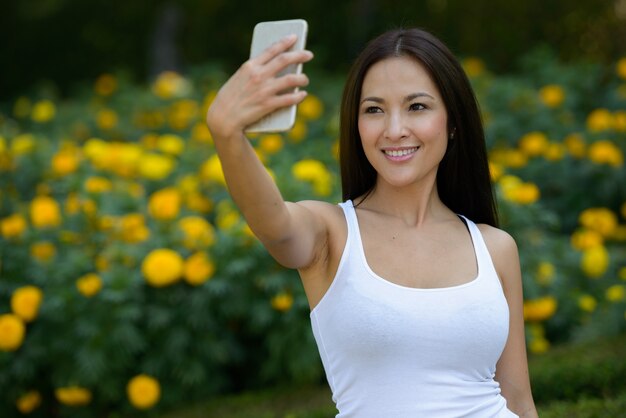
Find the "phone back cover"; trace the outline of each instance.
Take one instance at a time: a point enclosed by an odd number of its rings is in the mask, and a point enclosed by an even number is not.
[[[261,22],[255,26],[251,48],[250,58],[254,58],[264,51],[267,47],[288,35],[293,34],[297,34],[298,40],[290,50],[303,50],[306,42],[307,26],[307,21],[300,19],[280,21],[268,22]],[[257,122],[247,127],[245,132],[272,132],[285,131],[291,129],[295,121],[296,113],[296,105],[280,109],[268,115]],[[276,78],[289,73],[300,73],[302,70],[302,64],[294,64],[287,67],[276,75]]]

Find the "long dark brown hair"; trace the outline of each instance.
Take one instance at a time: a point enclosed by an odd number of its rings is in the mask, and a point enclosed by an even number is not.
[[[421,29],[395,29],[385,33],[370,42],[356,59],[348,75],[342,98],[340,122],[340,162],[343,200],[354,199],[371,193],[376,183],[377,173],[366,157],[358,129],[358,115],[363,81],[367,72],[372,65],[387,58],[404,56],[416,59],[423,65],[438,88],[447,110],[448,132],[454,131],[454,138],[448,141],[448,147],[437,171],[437,189],[442,202],[455,213],[462,214],[475,222],[498,226],[497,208],[490,178],[483,126],[477,102],[469,81],[459,62],[445,45],[433,35]]]

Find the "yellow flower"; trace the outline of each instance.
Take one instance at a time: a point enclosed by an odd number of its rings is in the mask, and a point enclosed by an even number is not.
[[[565,93],[562,87],[555,85],[548,85],[541,88],[539,92],[540,98],[541,100],[546,106],[551,108],[558,107],[562,104],[565,98]]]
[[[75,172],[78,168],[80,159],[79,155],[76,149],[72,148],[65,148],[67,149],[62,149],[53,156],[51,163],[52,169],[55,174],[62,176]]]
[[[571,238],[571,244],[575,249],[580,250],[584,250],[601,245],[605,242],[601,234],[594,230],[586,229],[580,229],[575,231]]]
[[[39,287],[29,285],[18,288],[13,292],[11,299],[11,308],[14,314],[20,317],[25,322],[32,322],[37,317],[41,303],[43,299],[43,293]]]
[[[215,266],[213,262],[205,252],[196,252],[186,259],[184,266],[184,280],[189,284],[195,286],[201,285],[212,277],[215,271]]]
[[[586,123],[587,125],[587,129],[591,132],[596,132],[608,130],[612,128],[613,124],[613,117],[610,111],[604,108],[600,108],[593,111],[588,115]]]
[[[192,211],[205,214],[210,212],[213,207],[213,202],[209,199],[198,192],[193,192],[185,195],[185,205]]]
[[[579,214],[579,221],[581,225],[600,234],[604,237],[609,237],[614,233],[618,225],[618,220],[616,215],[609,208],[588,208]]]
[[[190,83],[187,80],[177,73],[172,71],[167,71],[160,74],[156,79],[152,86],[153,93],[162,99],[169,99],[186,95],[190,91],[191,87]]]
[[[618,277],[622,280],[626,281],[626,267],[623,267],[619,269],[618,273]]]
[[[46,196],[37,196],[31,201],[30,208],[30,216],[32,225],[36,228],[46,228],[59,226],[61,223],[60,207],[56,201],[50,197]]]
[[[504,198],[512,202],[523,205],[526,205],[534,203],[540,198],[540,191],[538,187],[533,183],[528,182],[524,182],[514,187],[503,188]]]
[[[86,156],[93,162],[91,163],[96,163],[108,154],[109,144],[102,140],[97,138],[91,138],[86,141],[83,147],[83,151]]]
[[[483,74],[485,70],[484,62],[480,59],[475,57],[468,57],[462,61],[462,65],[464,69],[468,76],[468,77],[472,78],[477,77]]]
[[[85,184],[85,190],[90,193],[98,194],[106,192],[111,191],[113,187],[112,182],[108,179],[104,177],[97,176],[93,176],[86,179]]]
[[[130,380],[127,386],[127,395],[130,402],[136,409],[148,409],[154,406],[159,401],[161,389],[158,380],[148,375],[140,374]]]
[[[102,281],[99,275],[92,273],[88,273],[78,278],[76,282],[76,286],[79,292],[86,297],[90,298],[97,294],[101,290],[102,286]]]
[[[292,174],[296,179],[312,183],[314,192],[321,196],[326,196],[330,195],[332,186],[332,177],[330,173],[323,164],[319,161],[311,159],[305,159],[295,163],[292,167]]]
[[[523,312],[524,310],[524,321],[534,321],[538,322],[546,320],[553,316],[557,309],[557,302],[555,298],[551,296],[546,296],[540,298],[524,301]]]
[[[31,116],[32,120],[38,123],[43,123],[47,122],[51,120],[55,117],[56,112],[56,108],[53,102],[49,100],[40,100],[34,104],[32,109]]]
[[[581,295],[578,300],[578,306],[579,306],[581,310],[588,312],[592,312],[596,309],[597,303],[596,299],[593,296],[584,294],[586,295]]]
[[[139,142],[140,142],[143,148],[149,150],[156,150],[157,148],[157,144],[160,137],[160,135],[153,133],[147,133],[141,137]]]
[[[114,110],[110,109],[102,109],[97,113],[96,118],[96,123],[99,128],[103,130],[108,130],[112,129],[116,127],[118,123],[118,115]]]
[[[555,272],[555,268],[553,264],[549,262],[543,261],[539,263],[537,270],[537,278],[538,282],[544,285],[549,284],[552,280],[554,276]]]
[[[586,153],[586,144],[582,137],[578,134],[574,133],[567,136],[564,140],[565,145],[569,153],[572,157],[580,159],[584,157]]]
[[[293,296],[289,293],[285,292],[281,292],[273,297],[271,300],[271,304],[272,308],[278,311],[282,312],[286,312],[292,307],[293,303]]]
[[[222,169],[221,163],[217,155],[215,154],[205,161],[200,170],[200,176],[204,179],[216,183],[223,185],[226,185],[226,183]]]
[[[92,393],[88,389],[76,386],[69,386],[55,389],[55,396],[60,403],[69,406],[82,406],[86,405],[90,403],[92,398]]]
[[[172,104],[168,111],[168,120],[170,125],[173,129],[180,130],[186,129],[192,121],[194,121],[198,114],[199,108],[198,104],[192,100],[181,100]]]
[[[323,112],[323,105],[320,99],[312,94],[308,94],[306,98],[298,105],[298,115],[308,120],[315,120],[320,118]]]
[[[23,320],[15,314],[4,314],[0,316],[0,351],[16,351],[22,344],[25,334],[25,326]]]
[[[45,241],[41,241],[35,243],[31,245],[30,249],[30,253],[32,257],[41,262],[47,262],[51,260],[56,254],[56,250],[55,246],[51,242]]]
[[[296,120],[296,121],[292,129],[288,133],[289,137],[293,142],[298,143],[302,141],[306,137],[307,131],[307,127],[305,123],[301,120]]]
[[[504,164],[511,168],[521,168],[527,165],[528,161],[527,155],[522,152],[515,149],[509,149],[504,154]]]
[[[37,391],[30,391],[19,397],[16,401],[16,406],[19,411],[23,414],[28,414],[38,408],[41,403],[41,394]]]
[[[620,148],[612,142],[608,140],[599,140],[590,145],[589,150],[589,159],[596,164],[607,164],[616,167],[620,167],[623,165],[624,157]]]
[[[115,92],[118,86],[117,79],[113,75],[109,74],[101,74],[96,80],[94,87],[95,92],[99,95],[104,96],[110,96],[114,92]]]
[[[608,268],[609,262],[609,254],[607,250],[603,245],[592,247],[583,251],[583,255],[581,261],[581,268],[586,275],[591,278],[599,278],[605,273]]]
[[[142,177],[151,180],[162,180],[169,176],[175,167],[175,161],[169,156],[151,153],[143,155],[139,160],[139,172]]]
[[[499,164],[489,161],[489,170],[491,179],[493,182],[497,182],[499,178],[503,175],[504,171],[503,167]]]
[[[192,129],[191,136],[192,140],[202,143],[207,143],[212,144],[213,140],[212,136],[206,124],[202,122],[199,122],[194,125]]]
[[[176,252],[170,249],[163,248],[151,251],[145,258],[142,264],[142,272],[146,281],[151,285],[155,287],[161,287],[168,286],[177,282],[182,277],[184,266],[183,258]]]
[[[64,208],[66,214],[71,215],[77,214],[80,210],[82,203],[77,193],[73,192],[69,192],[67,196],[65,201]]]
[[[229,210],[219,210],[216,219],[216,224],[219,230],[224,231],[229,231],[239,224],[241,219],[239,214],[236,210],[233,209]]]
[[[94,216],[97,212],[98,208],[96,203],[94,200],[90,199],[86,199],[81,202],[82,209],[85,214],[89,216]]]
[[[606,291],[606,299],[609,301],[614,303],[623,301],[626,296],[626,286],[619,284],[608,287]]]
[[[183,194],[187,194],[191,193],[198,192],[200,188],[200,184],[198,176],[191,174],[186,175],[178,181],[177,186]]]
[[[179,228],[183,231],[184,235],[183,245],[188,249],[192,250],[204,248],[214,245],[215,241],[215,231],[212,225],[204,218],[197,216],[188,216],[181,219],[178,223]]]
[[[143,214],[135,213],[130,213],[123,216],[120,220],[121,238],[124,242],[133,243],[143,242],[150,237],[150,231],[145,224],[145,219]]]
[[[171,220],[176,218],[179,214],[181,202],[181,196],[179,191],[172,187],[168,187],[155,192],[150,196],[148,204],[148,211],[153,218],[160,220]]]
[[[619,77],[625,80],[626,80],[626,57],[622,57],[624,58],[619,59],[616,64],[616,72]]]
[[[27,154],[35,149],[35,137],[31,134],[22,134],[13,138],[11,142],[11,152],[17,156]]]
[[[522,152],[528,156],[531,157],[542,155],[546,150],[548,146],[549,142],[547,136],[541,132],[535,131],[527,134],[522,137],[519,142],[519,146]]]
[[[0,221],[0,232],[3,237],[7,239],[19,238],[25,231],[27,227],[27,222],[24,216],[20,214],[16,213],[5,218]]]
[[[566,146],[560,143],[550,142],[545,150],[543,154],[544,158],[549,161],[556,161],[561,160],[564,156],[567,149]]]
[[[533,353],[534,354],[540,354],[544,353],[548,351],[550,347],[550,344],[548,340],[543,337],[539,337],[541,338],[535,338],[530,341],[529,346],[529,351]]]
[[[626,111],[620,110],[619,111],[615,111],[613,114],[613,127],[616,131],[621,132],[626,132]]]
[[[281,135],[277,134],[267,134],[269,135],[264,135],[260,138],[259,143],[259,147],[261,151],[267,154],[271,155],[276,153],[283,148],[283,140]]]
[[[179,136],[171,134],[165,134],[158,137],[157,142],[157,148],[164,153],[176,156],[181,154],[184,150],[185,144],[184,140]]]

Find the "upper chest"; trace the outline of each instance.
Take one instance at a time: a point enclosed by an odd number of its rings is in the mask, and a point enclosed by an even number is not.
[[[472,237],[468,229],[461,221],[441,223],[416,227],[407,226],[397,219],[388,219],[369,213],[358,213],[358,230],[366,263],[375,274],[386,280],[399,285],[416,288],[442,288],[460,285],[472,281],[478,275],[478,262]]]

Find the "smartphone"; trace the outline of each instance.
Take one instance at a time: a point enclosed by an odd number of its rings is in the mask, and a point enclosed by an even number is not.
[[[289,51],[303,50],[305,46],[308,27],[307,21],[300,19],[293,20],[289,20],[262,22],[257,24],[254,29],[251,46],[250,58],[256,57],[272,44],[291,34],[296,34],[298,39]],[[288,107],[278,109],[252,124],[245,129],[246,132],[275,132],[286,131],[292,128],[295,122],[296,112],[296,104]],[[302,63],[290,65],[276,75],[276,77],[280,77],[286,74],[293,73],[298,74],[302,72]],[[296,88],[291,91],[296,91]]]

